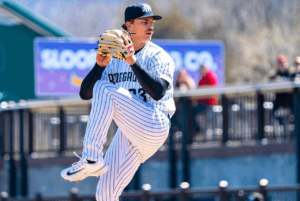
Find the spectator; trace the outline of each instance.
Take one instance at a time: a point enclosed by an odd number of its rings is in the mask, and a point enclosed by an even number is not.
[[[175,100],[176,110],[177,111],[174,115],[171,120],[172,124],[172,132],[175,132],[179,130],[183,129],[182,126],[192,128],[188,131],[193,132],[192,130],[193,117],[192,115],[188,115],[184,118],[188,118],[188,125],[184,124],[181,123],[185,121],[181,116],[182,112],[186,112],[184,113],[189,114],[193,113],[193,108],[192,101],[190,97],[181,97],[177,99],[173,99]],[[195,89],[196,85],[194,81],[191,76],[190,77],[184,68],[179,71],[175,84],[175,88],[179,88],[182,92],[188,89]],[[192,135],[188,135],[189,141],[190,142],[192,142]],[[183,108],[183,102],[186,106],[186,108]]]
[[[300,56],[297,56],[295,59],[294,64],[295,68],[295,72],[291,75],[291,80],[294,81],[300,82]]]
[[[292,72],[294,68],[289,69],[288,66],[288,62],[287,58],[283,55],[279,55],[277,58],[276,64],[276,68],[277,70],[275,74],[270,74],[269,79],[269,81],[287,81],[290,79]],[[275,116],[279,116],[279,114],[276,114],[281,112],[277,110],[280,108],[280,107],[286,109],[291,109],[292,107],[292,95],[289,93],[277,93],[276,96],[275,101],[272,103],[274,104],[273,109]]]
[[[195,83],[193,79],[189,76],[184,68],[179,71],[176,81],[175,86],[175,87],[180,88],[186,87],[188,89],[194,89],[195,87]]]
[[[291,113],[291,112],[293,105],[293,99],[292,94],[284,92],[279,92],[281,93],[276,93],[275,99],[273,102],[273,110],[274,116],[278,119],[279,123],[279,124],[283,126],[283,135],[285,136],[287,135],[287,131],[288,117]],[[288,62],[287,58],[283,55],[279,55],[277,58],[276,63],[276,70],[270,71],[270,72],[268,76],[269,81],[274,82],[278,82],[289,81],[291,77],[291,75],[294,71],[294,67],[289,68],[288,66]],[[279,131],[281,129],[278,129],[278,133]]]
[[[218,79],[216,75],[213,71],[208,69],[207,66],[203,65],[200,67],[201,79],[199,80],[198,87],[216,87],[218,84]],[[198,98],[197,101],[198,103],[211,106],[217,104],[217,99],[216,97],[213,97],[209,98]]]
[[[196,118],[194,119],[195,123],[195,129],[196,133],[195,137],[200,138],[199,140],[207,140],[208,136],[206,134],[210,128],[213,132],[214,130],[214,116],[213,111],[211,106],[216,105],[218,101],[216,96],[211,96],[213,97],[205,97],[193,99],[198,103],[195,110],[196,114]],[[201,79],[200,79],[198,84],[198,88],[205,87],[216,87],[218,84],[218,79],[215,73],[206,66],[202,65],[200,68]]]
[[[267,76],[267,78],[269,81],[276,82],[288,81],[289,80],[291,75],[294,71],[294,69],[293,67],[291,68],[288,67],[289,64],[286,56],[284,55],[280,55],[277,57],[276,64],[276,69],[272,69]]]

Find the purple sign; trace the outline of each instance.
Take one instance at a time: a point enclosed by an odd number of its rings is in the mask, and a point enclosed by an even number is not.
[[[60,95],[78,95],[81,83],[83,79],[92,68],[94,67],[97,51],[90,52],[93,48],[97,47],[95,39],[89,40],[68,40],[57,38],[53,39],[35,39],[35,92],[37,96]]]
[[[96,43],[97,39],[75,39],[77,40],[56,38],[51,39],[41,38],[35,39],[35,91],[37,96],[53,96],[74,95],[78,95],[81,83],[83,79],[93,67],[95,63],[96,51],[90,52],[93,48],[97,47]],[[175,62],[175,69],[174,82],[180,69],[185,68],[187,72],[194,80],[196,84],[197,84],[201,76],[199,70],[201,64],[205,64],[218,75],[219,84],[224,84],[224,59],[223,42],[184,41],[154,40],[153,42],[160,46],[168,52]]]

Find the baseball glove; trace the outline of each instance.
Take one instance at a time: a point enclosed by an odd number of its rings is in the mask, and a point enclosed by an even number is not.
[[[100,39],[98,40],[97,44],[100,48],[96,48],[99,55],[103,56],[107,56],[119,59],[126,59],[135,53],[130,33],[123,29],[116,29],[112,30],[109,30],[100,35]]]

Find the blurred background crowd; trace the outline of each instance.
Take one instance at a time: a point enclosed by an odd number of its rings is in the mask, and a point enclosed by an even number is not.
[[[276,61],[275,66],[264,78],[260,83],[267,83],[265,82],[275,83],[285,82],[292,81],[290,82],[300,83],[300,56],[296,56],[291,64],[289,62],[285,55],[279,54],[275,59]],[[200,79],[198,83],[195,83],[194,79],[190,76],[184,68],[180,70],[177,76],[175,83],[175,87],[182,91],[194,89],[209,88],[218,87],[218,78],[216,74],[205,65],[201,65],[199,68]],[[278,92],[275,96],[273,102],[273,114],[279,121],[280,125],[286,125],[285,118],[281,117],[289,115],[293,109],[293,97],[291,93],[287,92]],[[206,97],[195,97],[191,98],[191,102],[190,106],[194,108],[190,111],[194,111],[193,115],[197,118],[208,118],[207,123],[211,121],[213,111],[212,110],[212,106],[220,104],[216,96],[210,96]],[[200,132],[200,123],[194,122],[193,125],[196,125],[196,132]],[[199,117],[200,114],[203,117]]]

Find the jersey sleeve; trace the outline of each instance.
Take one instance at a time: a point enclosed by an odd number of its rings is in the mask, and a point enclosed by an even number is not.
[[[174,62],[173,61],[170,56],[166,53],[165,54],[161,53],[159,53],[152,57],[151,61],[150,62],[150,72],[154,74],[156,76],[161,78],[165,80],[171,85],[168,86],[173,86],[173,79],[175,68]]]
[[[103,72],[101,78],[101,80],[108,80],[107,77],[107,66],[106,68]]]
[[[101,79],[102,80],[109,81],[108,75],[109,73],[110,70],[111,72],[110,68],[111,70],[112,61],[110,61],[110,62],[105,68],[105,69],[102,74]]]

